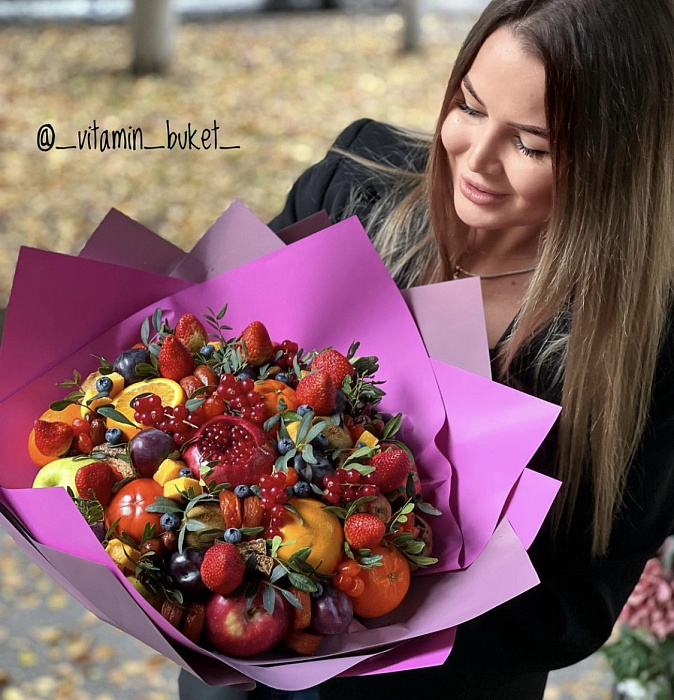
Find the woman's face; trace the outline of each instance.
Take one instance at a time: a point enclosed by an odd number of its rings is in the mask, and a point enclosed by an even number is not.
[[[537,235],[550,215],[553,201],[553,181],[545,109],[545,70],[540,60],[524,52],[520,43],[507,28],[499,28],[486,39],[463,80],[441,129],[441,138],[449,159],[454,189],[454,204],[458,217],[470,227],[488,230],[517,229]]]

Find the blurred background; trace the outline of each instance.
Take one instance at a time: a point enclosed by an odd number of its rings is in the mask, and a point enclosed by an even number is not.
[[[233,199],[239,198],[266,222],[281,208],[290,185],[304,169],[322,157],[340,131],[357,118],[368,117],[423,131],[433,131],[449,71],[462,39],[485,3],[481,0],[135,0],[0,0],[0,310],[7,306],[18,250],[21,244],[76,255],[111,206],[117,208],[188,251]],[[175,699],[178,668],[132,638],[97,620],[25,558],[8,535],[0,531],[0,696],[3,700],[140,698],[150,700]],[[173,131],[210,128],[217,122],[219,145],[239,146],[228,150],[103,150],[92,138],[104,130],[141,128],[145,145],[165,143],[167,118]],[[597,655],[580,665],[552,674],[545,700],[609,700],[612,681],[604,658]],[[50,123],[55,141],[50,151],[38,148],[38,129]],[[71,321],[68,309],[59,308],[57,294],[46,309]],[[77,144],[82,139],[86,148],[55,148]]]

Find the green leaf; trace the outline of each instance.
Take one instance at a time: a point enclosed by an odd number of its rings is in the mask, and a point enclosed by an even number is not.
[[[272,538],[271,545],[271,557],[276,559],[278,550],[282,542],[282,540],[280,536],[277,535]]]
[[[156,333],[160,333],[162,326],[162,309],[158,306],[154,311],[152,317],[152,324],[154,329]]]
[[[360,341],[353,341],[347,351],[346,356],[347,359],[350,360],[353,358],[360,345]]]
[[[175,500],[163,497],[164,496],[155,497],[155,501],[145,507],[145,511],[149,513],[181,513],[182,515],[183,510]]]
[[[302,457],[307,464],[317,464],[318,462],[314,454],[314,447],[310,444],[305,444],[302,448],[301,453]]]
[[[154,365],[154,363],[151,364],[147,363],[140,363],[136,366],[135,370],[138,376],[146,378],[149,377],[159,377],[160,375],[159,371]]]
[[[143,321],[141,327],[140,331],[141,339],[142,343],[147,346],[149,344],[150,326],[150,319],[146,317]]]
[[[203,522],[193,519],[188,519],[185,524],[185,529],[189,531],[196,531],[205,529],[205,526]]]
[[[228,306],[228,304],[225,304],[216,315],[216,319],[219,321],[220,320],[225,316]]]
[[[276,598],[274,588],[270,585],[266,585],[263,592],[263,605],[266,611],[269,615],[273,615],[275,606],[275,602]]]
[[[294,411],[288,410],[284,411],[282,415],[285,423],[287,424],[293,422],[300,422],[301,416]]]
[[[438,562],[438,559],[434,557],[419,556],[417,555],[405,553],[406,557],[419,566],[422,567],[430,566]]]
[[[265,529],[261,526],[256,527],[244,527],[240,528],[242,536],[246,537],[250,536],[254,536],[258,534]]]
[[[422,501],[416,503],[418,509],[424,513],[431,515],[437,516],[442,515],[442,512],[436,508]]]
[[[63,400],[59,400],[61,401],[56,401],[50,404],[49,403],[49,408],[54,411],[59,411],[63,410],[69,406],[73,404],[77,405],[79,403],[75,401]]]
[[[281,418],[281,414],[277,413],[265,421],[263,425],[263,430],[266,432],[270,432],[275,425],[279,422]]]
[[[106,418],[109,418],[117,422],[134,427],[136,427],[134,423],[129,420],[126,416],[110,406],[104,405],[105,406],[100,406],[96,409],[96,413]]]
[[[198,398],[191,398],[186,402],[185,407],[188,412],[192,412],[198,409],[202,405],[203,405],[206,399]]]
[[[382,559],[382,555],[373,555],[369,556],[361,557],[360,564],[364,567],[368,568],[374,566],[382,566],[383,564]]]
[[[298,520],[300,525],[303,525],[304,523],[303,519],[297,508],[289,503],[285,503],[284,508],[291,512]]]
[[[311,427],[305,438],[305,442],[308,443],[312,442],[324,429],[330,425],[330,421],[320,421]]]
[[[314,412],[310,410],[301,418],[300,425],[298,429],[295,443],[298,444],[303,441],[309,430],[313,420],[314,416]]]
[[[314,582],[307,576],[291,571],[288,574],[289,581],[296,589],[306,592],[315,592],[317,588]]]
[[[287,590],[279,587],[281,593],[288,602],[296,608],[302,610],[303,606],[301,602],[294,594]]]
[[[280,564],[275,566],[271,573],[270,578],[270,583],[274,583],[286,576],[286,569]]]
[[[383,431],[381,439],[382,441],[386,440],[396,434],[400,429],[402,422],[402,413],[398,413],[398,414],[389,420],[386,424]]]

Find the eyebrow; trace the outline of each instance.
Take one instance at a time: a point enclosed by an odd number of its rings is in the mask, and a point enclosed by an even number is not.
[[[548,138],[549,134],[549,129],[544,129],[536,126],[526,125],[515,123],[509,123],[509,125],[519,130],[521,130],[543,138]],[[483,107],[486,107],[477,94],[467,74],[462,81],[464,86],[475,100]]]

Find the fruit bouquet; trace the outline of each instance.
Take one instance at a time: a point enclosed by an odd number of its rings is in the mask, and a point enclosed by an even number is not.
[[[524,467],[557,417],[558,408],[432,358],[439,355],[430,334],[421,334],[423,307],[398,291],[355,218],[286,245],[237,203],[187,257],[116,215],[106,245],[98,234],[80,259],[24,249],[17,267],[0,362],[15,371],[0,373],[0,435],[8,456],[0,465],[0,521],[29,555],[99,617],[122,628],[212,684],[246,684],[258,680],[278,688],[299,690],[341,673],[371,673],[442,663],[450,651],[455,626],[530,588],[538,582],[525,551],[545,516],[559,484]],[[63,333],[62,318],[42,312],[45,292],[65,279],[78,281],[62,287],[78,331]],[[19,352],[33,332],[25,320],[38,314],[44,339],[39,356]],[[122,292],[92,296],[82,291],[109,285]],[[456,284],[441,286],[443,311]],[[288,285],[301,271],[302,293]],[[197,309],[210,309],[201,321],[193,315]],[[123,247],[129,259],[113,258]]]

